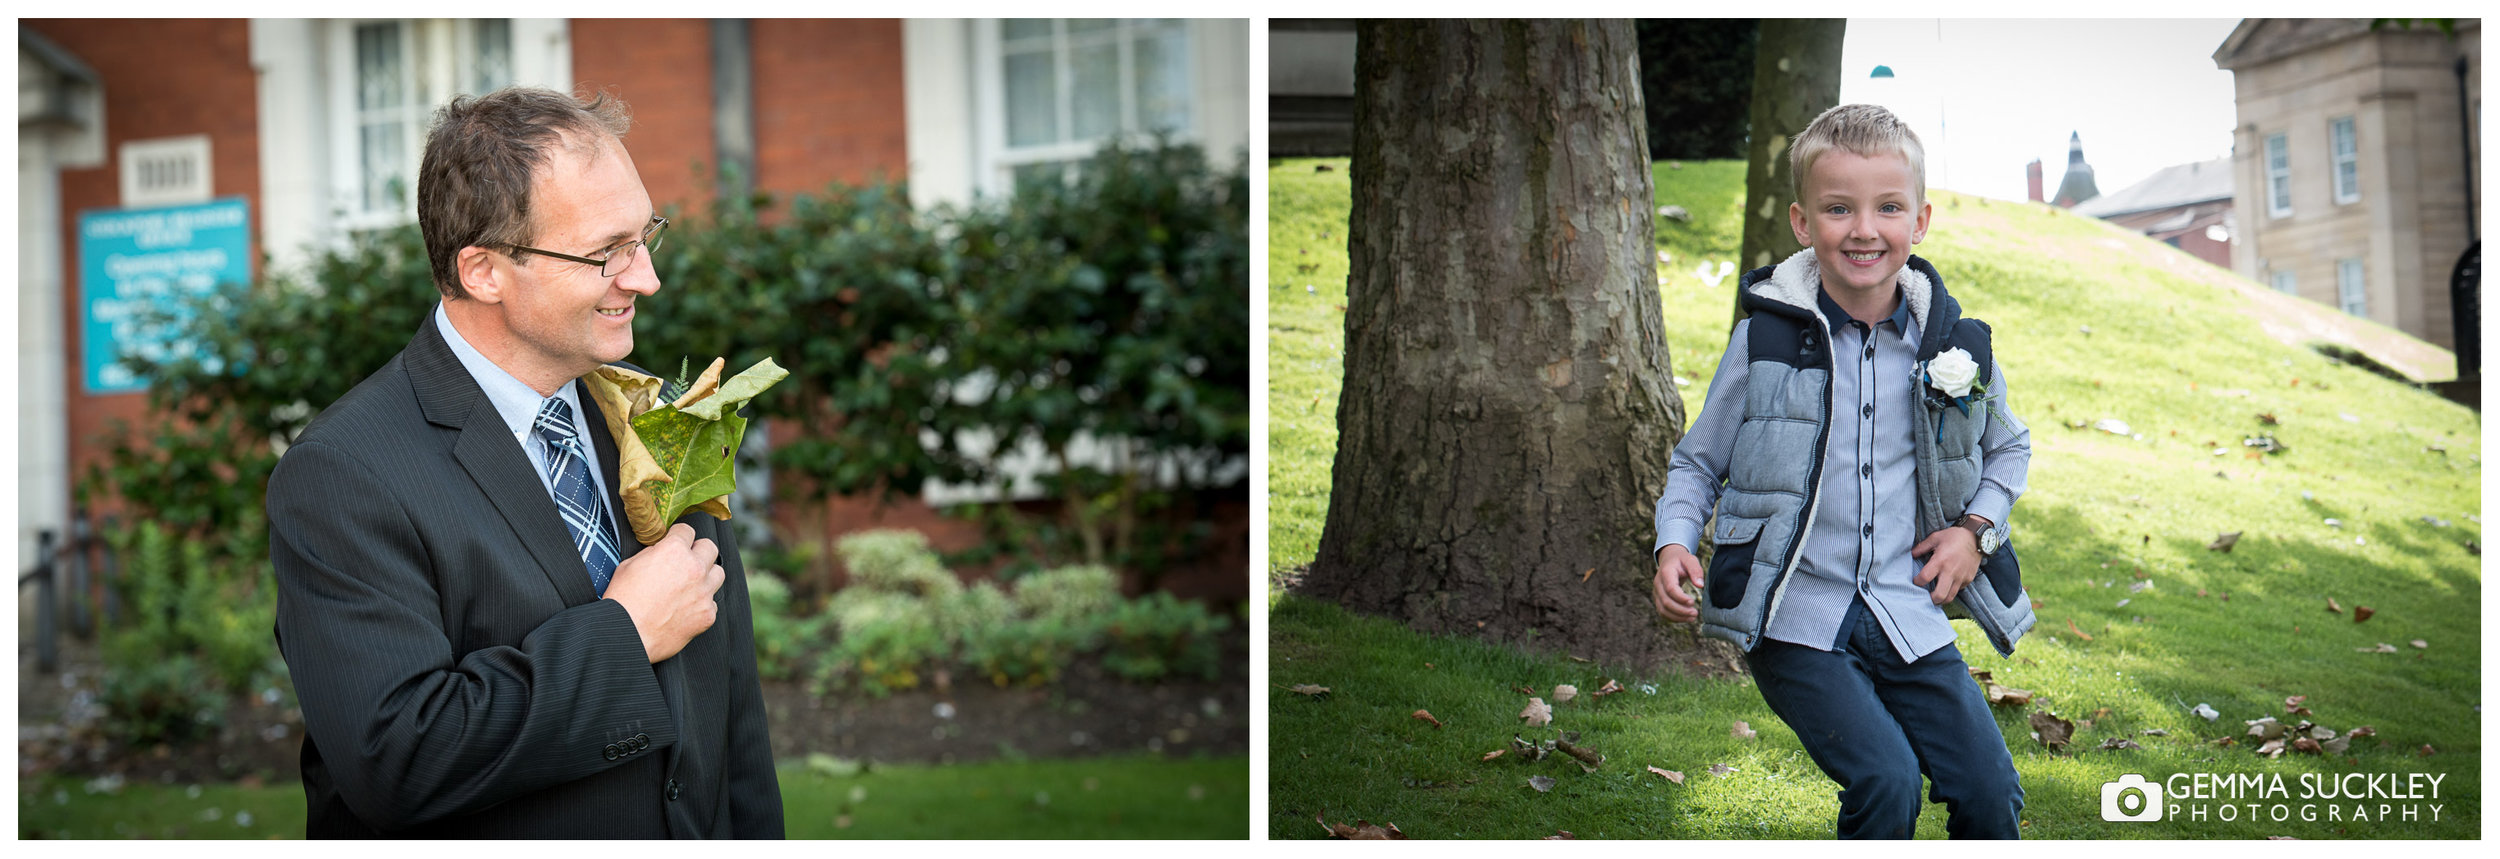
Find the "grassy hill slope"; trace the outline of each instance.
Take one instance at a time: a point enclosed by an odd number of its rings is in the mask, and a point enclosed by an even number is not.
[[[1967,623],[1960,647],[1975,667],[2040,696],[2031,708],[1998,713],[2029,790],[2034,837],[2414,837],[2473,834],[2479,826],[2480,428],[2476,413],[2305,347],[2311,339],[2369,345],[2388,364],[2436,378],[2445,354],[2388,329],[2273,294],[2142,236],[2056,209],[1936,192],[1930,239],[1920,247],[1970,314],[1993,324],[2015,411],[2034,433],[2030,489],[2014,510],[2014,538],[2041,621],[2013,659],[1999,658]],[[1673,837],[1829,832],[1832,790],[1744,682],[1692,680],[1499,652],[1466,640],[1421,638],[1392,625],[1280,595],[1271,618],[1271,682],[1336,687],[1326,702],[1278,691],[1271,709],[1271,825],[1278,836],[1318,835],[1312,812],[1394,821],[1415,834],[1534,837],[1551,831]],[[1348,186],[1343,161],[1283,160],[1270,169],[1270,576],[1310,561],[1325,514],[1340,375]],[[2172,821],[2151,826],[2100,821],[2097,787],[2125,772],[2345,773],[2443,773],[2442,821]],[[1707,280],[1736,255],[1741,163],[1657,164],[1658,200],[1691,209],[1692,222],[1659,221],[1661,293],[1674,373],[1694,417],[1725,341],[1736,279]],[[1573,726],[1615,757],[1603,773],[1534,769],[1563,783],[1548,795],[1521,788],[1529,771],[1477,760],[1519,731],[1517,686],[1596,685],[1608,677],[1659,683],[1657,696],[1615,697]],[[2292,754],[2275,760],[2211,743],[2266,715],[2378,730],[2339,758]],[[2034,709],[2092,721],[2062,753],[2035,744],[2024,719]],[[1672,786],[1640,771],[1642,762],[1696,774],[1713,762],[1736,763],[1740,774]],[[1443,716],[1446,732],[1408,717],[1418,706]],[[1755,741],[1726,736],[1738,718],[1762,731]],[[2243,441],[2267,434],[2285,449],[2265,455]],[[2227,554],[2206,546],[2230,531],[2242,535]],[[2117,737],[2143,744],[2133,752],[2096,749]],[[2125,436],[2092,428],[2106,419],[2125,422]],[[2221,712],[2213,722],[2189,714],[2201,702]],[[2286,715],[2291,695],[2312,713]]]

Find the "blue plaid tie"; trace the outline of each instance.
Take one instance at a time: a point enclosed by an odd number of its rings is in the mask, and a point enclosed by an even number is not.
[[[548,445],[554,500],[590,575],[595,593],[602,595],[620,561],[604,509],[588,474],[588,457],[575,432],[571,407],[559,397],[546,400],[535,420],[535,430]]]

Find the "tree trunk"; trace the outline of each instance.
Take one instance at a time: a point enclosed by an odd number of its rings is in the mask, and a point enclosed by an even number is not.
[[[1838,104],[1845,19],[1763,19],[1756,53],[1749,133],[1746,207],[1739,270],[1774,264],[1801,249],[1788,218],[1788,206],[1795,198],[1788,148],[1794,137],[1824,111]],[[1746,317],[1740,303],[1732,309],[1734,321]]]
[[[1304,591],[1363,612],[1394,616],[1425,632],[1463,632],[1647,668],[1672,652],[1667,627],[1649,605],[1651,511],[1685,422],[1663,338],[1653,250],[1653,205],[1633,26],[1628,22],[1366,21],[1358,25],[1356,115],[1344,380],[1329,513]]]

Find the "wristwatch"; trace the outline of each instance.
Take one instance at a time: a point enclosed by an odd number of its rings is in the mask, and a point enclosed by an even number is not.
[[[1982,557],[1990,557],[2000,548],[2002,541],[1998,531],[1990,526],[1982,516],[1966,515],[1956,525],[1971,531],[1977,539],[1977,548]]]

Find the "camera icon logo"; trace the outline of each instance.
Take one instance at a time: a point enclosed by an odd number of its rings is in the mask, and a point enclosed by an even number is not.
[[[2141,774],[2129,773],[2101,786],[2101,816],[2104,821],[2123,822],[2157,821],[2163,819],[2165,804],[2165,792],[2162,785],[2148,780]]]

